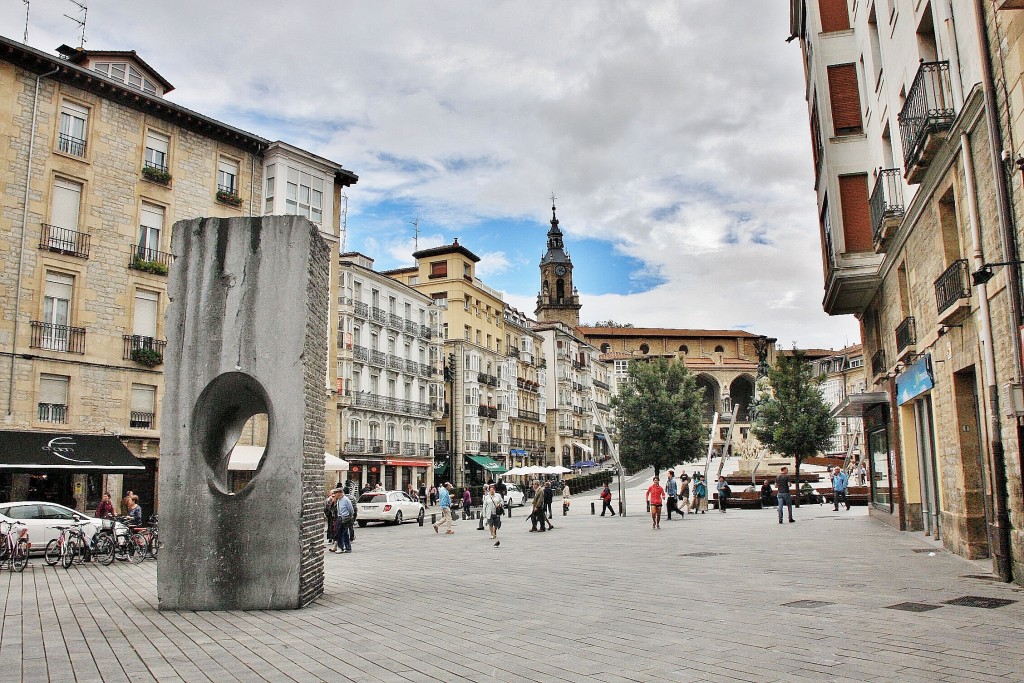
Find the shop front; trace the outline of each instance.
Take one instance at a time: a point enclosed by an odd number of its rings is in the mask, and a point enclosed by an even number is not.
[[[467,455],[467,473],[469,481],[468,483],[472,485],[481,485],[486,482],[493,480],[508,470],[490,456],[476,455]]]
[[[57,503],[82,511],[94,511],[102,495],[116,482],[116,490],[111,492],[115,498],[120,494],[121,474],[127,483],[135,475],[143,481],[147,472],[147,465],[134,456],[116,436],[54,432],[0,431],[0,501],[38,500]]]
[[[891,428],[889,396],[886,392],[868,392],[848,395],[832,412],[833,417],[862,418],[863,433],[862,437],[866,445],[869,492],[869,511],[872,516],[879,517],[899,528],[904,528],[901,510],[897,456],[890,437]]]
[[[418,491],[421,486],[429,487],[432,481],[434,461],[425,459],[390,458],[385,461],[385,488],[389,490],[400,490],[405,491],[410,484]]]

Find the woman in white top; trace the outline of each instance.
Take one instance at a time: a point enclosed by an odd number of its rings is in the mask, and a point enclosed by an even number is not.
[[[495,492],[495,485],[491,484],[488,487],[482,498],[483,507],[482,514],[487,521],[487,525],[490,531],[490,538],[496,541],[494,545],[496,547],[500,545],[500,541],[497,540],[497,532],[501,525],[501,521],[503,510],[503,499]]]

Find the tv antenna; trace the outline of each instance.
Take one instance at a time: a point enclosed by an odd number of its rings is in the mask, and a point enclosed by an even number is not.
[[[419,251],[418,246],[418,240],[419,230],[418,221],[418,217],[410,222],[414,229],[414,251]]]
[[[342,201],[341,226],[341,252],[346,253],[347,231],[347,221],[348,199],[347,194],[342,193],[341,197]]]
[[[86,41],[85,34],[88,8],[85,0],[67,0],[78,8],[79,17],[66,14],[62,15],[76,23],[80,28],[80,35],[79,48],[83,48]]]
[[[30,0],[21,0],[25,6],[25,28],[24,32],[23,43],[27,45],[28,39],[29,20]]]

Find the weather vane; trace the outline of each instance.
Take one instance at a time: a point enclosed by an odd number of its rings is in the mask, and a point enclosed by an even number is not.
[[[556,201],[556,196],[554,192],[552,191],[550,198],[551,198],[552,206],[554,206]]]

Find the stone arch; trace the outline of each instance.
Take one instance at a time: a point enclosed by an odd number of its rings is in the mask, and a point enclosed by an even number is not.
[[[704,394],[705,406],[703,412],[705,419],[709,421],[712,419],[714,413],[719,407],[721,396],[721,388],[717,379],[709,375],[701,373],[696,378],[697,387],[704,390]]]
[[[744,374],[736,377],[730,384],[729,389],[729,394],[732,400],[733,404],[739,406],[738,420],[746,422],[749,418],[749,409],[755,398],[755,382],[754,377]]]
[[[684,355],[689,353],[689,350],[687,345],[680,345],[678,348],[678,352],[684,354]]]
[[[649,345],[645,343],[640,345],[639,349],[642,354],[646,355],[649,353],[650,349]]]
[[[607,353],[611,350],[611,345],[608,343],[602,343],[600,349],[602,353]]]

